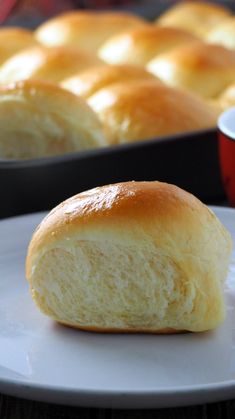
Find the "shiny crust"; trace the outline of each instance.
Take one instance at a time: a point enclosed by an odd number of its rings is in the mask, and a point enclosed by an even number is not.
[[[158,19],[157,17],[156,23],[161,25],[178,27],[184,29],[188,30],[200,36],[204,36],[206,32],[228,17],[232,12],[227,8],[225,6],[202,1],[188,1],[186,2],[181,2],[172,7],[165,12]]]
[[[58,47],[50,48],[43,46],[36,46],[38,47],[28,48],[23,50],[6,61],[0,70],[0,83],[12,82],[14,81],[32,78],[37,79],[41,79],[54,82],[59,82],[63,79],[88,68],[103,63],[100,59],[91,53],[70,47]]]
[[[26,277],[29,277],[34,263],[34,259],[43,247],[51,245],[63,239],[63,237],[74,234],[81,229],[84,224],[89,223],[90,228],[103,228],[112,226],[113,230],[120,223],[128,225],[128,229],[137,223],[150,233],[154,227],[154,223],[162,223],[163,227],[170,223],[177,226],[178,230],[189,228],[192,234],[197,234],[198,228],[198,217],[200,217],[200,227],[206,227],[207,223],[213,220],[214,216],[197,198],[174,185],[158,182],[134,182],[129,182],[109,185],[92,189],[74,196],[63,202],[51,211],[38,227],[34,234],[29,247],[26,265]]]
[[[14,54],[25,48],[31,47],[37,45],[38,43],[34,37],[33,32],[29,30],[18,27],[0,27],[0,66],[9,58]]]
[[[235,79],[235,51],[230,50],[219,45],[212,45],[201,42],[193,42],[177,47],[166,53],[159,55],[148,63],[147,68],[149,71],[156,75],[166,83],[173,86],[187,89],[207,98],[211,98],[220,94],[223,89]]]
[[[135,28],[125,32],[116,35],[108,39],[101,47],[98,52],[98,54],[105,62],[112,64],[120,64],[124,63],[135,64],[143,66],[155,56],[183,43],[197,40],[196,36],[188,32],[181,29],[170,27],[162,27],[151,25],[148,26]]]
[[[217,117],[218,115],[216,110],[207,104],[201,99],[189,93],[177,90],[155,81],[149,80],[138,80],[131,83],[121,83],[113,84],[99,91],[88,99],[88,103],[98,115],[103,124],[106,137],[111,144],[122,143],[153,138],[157,136],[193,131],[216,126]]]
[[[128,28],[146,24],[145,20],[138,16],[130,13],[114,12],[102,12],[98,13],[93,11],[74,11],[65,13],[47,21],[47,22],[38,27],[35,33],[36,38],[42,43],[49,46],[64,45],[71,45],[95,52],[106,39],[114,34],[122,31]]]
[[[206,34],[205,39],[207,42],[212,43],[223,45],[223,46],[228,48],[235,49],[235,16],[232,16],[221,23],[219,24],[214,28]]]
[[[107,86],[116,82],[131,82],[134,80],[151,79],[156,81],[158,78],[143,68],[138,66],[126,64],[120,65],[105,65],[107,64],[96,67],[93,67],[85,71],[63,81],[62,81],[61,85],[68,90],[85,98],[87,98],[101,89]]]

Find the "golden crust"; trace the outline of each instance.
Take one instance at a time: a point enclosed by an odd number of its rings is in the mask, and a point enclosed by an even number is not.
[[[219,45],[207,44],[203,42],[193,42],[175,48],[170,51],[160,55],[155,58],[148,63],[147,69],[158,77],[163,81],[171,86],[185,88],[207,98],[211,98],[219,95],[222,90],[235,79],[235,52]]]
[[[34,37],[33,32],[29,30],[18,27],[2,27],[0,30],[0,65],[1,65],[14,54],[25,48],[36,46],[38,43]]]
[[[41,102],[41,106],[48,104],[46,98],[50,99],[51,103],[54,104],[54,108],[56,108],[56,103],[63,103],[64,108],[69,107],[74,108],[74,105],[83,104],[85,109],[89,109],[84,100],[79,98],[75,95],[61,88],[59,85],[45,81],[39,80],[27,80],[22,80],[14,82],[7,84],[0,85],[0,95],[3,97],[11,96],[15,94],[21,97],[25,97],[32,100],[32,102],[36,103],[36,101]]]
[[[128,64],[118,65],[105,65],[107,64],[96,67],[94,67],[67,79],[62,81],[61,85],[68,90],[85,98],[87,98],[101,89],[113,83],[118,82],[130,82],[134,80],[149,79],[158,80],[158,78],[143,68],[136,66]]]
[[[209,32],[205,35],[205,40],[210,43],[223,45],[223,46],[228,48],[235,49],[235,17],[233,16],[227,19],[221,23],[219,24]]]
[[[98,115],[103,125],[106,137],[111,144],[121,143],[149,139],[156,137],[208,128],[216,126],[217,116],[216,110],[207,104],[201,99],[189,93],[177,90],[155,81],[149,80],[138,80],[128,84],[121,83],[113,84],[99,91],[88,99],[88,103]]]
[[[128,28],[146,24],[145,20],[138,16],[130,13],[118,12],[99,12],[99,13],[92,11],[75,11],[65,13],[54,18],[39,26],[35,33],[36,38],[42,43],[49,46],[66,45],[70,45],[82,48],[89,51],[96,52],[99,47],[106,39],[112,35]]]
[[[156,23],[161,25],[178,27],[187,30],[196,34],[202,36],[208,31],[222,21],[228,17],[232,13],[229,9],[222,5],[214,4],[207,2],[188,1],[186,2],[181,2],[172,7],[165,12],[158,19],[157,17]]]
[[[50,48],[43,46],[36,46],[38,47],[28,48],[23,50],[6,61],[0,70],[0,83],[4,83],[31,78],[36,79],[41,79],[54,82],[59,82],[63,79],[88,68],[103,63],[100,59],[92,54],[72,47],[58,47]]]
[[[143,66],[155,56],[168,50],[178,45],[188,42],[197,40],[196,36],[188,32],[178,28],[169,27],[162,27],[150,25],[149,26],[139,27],[115,35],[107,40],[100,48],[98,54],[105,62],[112,64],[117,64],[128,63]]]
[[[29,277],[33,264],[34,256],[39,252],[42,247],[52,245],[67,236],[75,234],[86,225],[104,228],[110,226],[115,229],[115,225],[124,224],[131,230],[132,221],[134,226],[136,223],[140,226],[142,225],[146,231],[152,231],[155,221],[158,223],[162,222],[166,227],[169,222],[177,225],[179,230],[181,225],[184,229],[186,223],[191,232],[196,232],[198,225],[198,217],[201,216],[201,224],[206,223],[213,217],[208,209],[196,198],[192,195],[173,185],[168,184],[155,181],[151,182],[136,182],[128,182],[98,187],[74,196],[55,207],[37,228],[30,243],[26,264],[26,276]]]

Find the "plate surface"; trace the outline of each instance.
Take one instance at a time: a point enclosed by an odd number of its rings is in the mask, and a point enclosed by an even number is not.
[[[124,408],[147,408],[179,406],[217,401],[234,398],[235,394],[235,262],[233,254],[225,290],[227,302],[227,318],[223,325],[213,332],[167,336],[145,335],[104,335],[77,331],[57,325],[38,311],[31,299],[24,273],[24,262],[28,243],[35,227],[46,213],[38,213],[32,215],[22,216],[0,221],[0,392],[26,398],[50,402],[93,407]],[[235,243],[235,209],[213,207],[214,211],[230,231]]]

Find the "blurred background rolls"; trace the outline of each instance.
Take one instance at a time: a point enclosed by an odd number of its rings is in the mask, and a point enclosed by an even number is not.
[[[107,86],[116,82],[130,83],[134,80],[150,79],[161,82],[158,78],[143,68],[138,66],[126,64],[120,65],[108,65],[104,64],[97,67],[93,67],[85,71],[67,79],[61,82],[62,87],[66,88],[72,92],[81,96],[87,98],[102,88]]]
[[[159,25],[178,27],[189,31],[203,37],[210,29],[214,27],[228,17],[232,13],[230,9],[225,6],[214,3],[207,2],[201,1],[185,1],[177,3],[171,7],[159,17],[157,18],[155,23]]]
[[[70,76],[77,72],[82,71],[92,66],[97,65],[103,62],[93,54],[71,47],[55,47],[51,48],[43,46],[37,46],[35,47],[25,49],[14,55],[5,62],[0,69],[0,83],[2,84],[25,79],[40,79],[57,83],[65,78]]]
[[[110,85],[100,90],[89,98],[88,102],[99,117],[103,125],[105,134],[110,144],[116,144],[154,138],[182,132],[188,132],[208,128],[215,127],[218,115],[217,111],[210,106],[204,101],[195,95],[169,87],[153,80],[139,80],[128,83],[118,83]]]
[[[35,158],[63,154],[105,145],[106,141],[102,132],[100,123],[97,117],[84,100],[69,92],[55,85],[41,81],[24,81],[6,86],[0,86],[0,158],[17,159],[22,159]]]
[[[182,45],[156,57],[149,62],[146,67],[148,70],[157,76],[164,82],[172,86],[187,89],[205,98],[212,98],[217,96],[230,84],[235,80],[235,52],[219,45],[211,45],[204,42],[193,42]]]
[[[233,16],[232,16],[221,23],[215,26],[212,30],[208,32],[205,38],[206,42],[213,43],[222,45],[228,48],[235,49],[235,17]]]
[[[235,83],[233,83],[227,87],[221,94],[214,103],[218,104],[216,105],[221,107],[221,110],[224,110],[230,107],[231,107],[235,106]]]
[[[95,53],[103,42],[109,37],[117,33],[129,28],[147,24],[146,20],[137,15],[125,12],[99,12],[88,10],[84,11],[73,11],[65,13],[47,21],[37,28],[35,35],[36,39],[43,44],[49,46],[70,45],[81,48],[91,52]]]
[[[33,31],[26,29],[18,27],[0,27],[0,66],[9,58],[16,53],[25,48],[26,48],[38,45],[38,43],[35,38]]]
[[[139,27],[123,32],[108,39],[100,48],[98,54],[105,62],[112,64],[117,64],[128,63],[143,66],[153,57],[174,47],[190,41],[197,40],[197,37],[190,33],[181,29],[168,27],[161,27],[150,25],[149,26]]]

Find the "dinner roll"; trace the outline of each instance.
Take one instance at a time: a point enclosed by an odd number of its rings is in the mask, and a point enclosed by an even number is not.
[[[217,114],[215,110],[198,97],[190,93],[178,90],[172,88],[151,80],[138,80],[131,83],[121,83],[113,84],[99,91],[88,99],[88,103],[98,115],[103,125],[106,136],[110,144],[125,143],[139,140],[143,140],[166,135],[198,130],[216,126]]]
[[[207,2],[203,1],[186,1],[182,2],[179,2],[162,14],[156,21],[157,25],[171,26],[181,28],[187,30],[200,36],[204,36],[206,32],[207,32],[229,16],[232,13],[229,9],[222,5]]]
[[[66,153],[105,145],[106,142],[103,135],[100,124],[96,116],[84,100],[58,86],[41,81],[28,80],[5,86],[0,86],[0,158],[17,159],[34,158]]]
[[[70,45],[86,49],[86,51],[95,52],[106,39],[116,33],[134,27],[147,24],[143,18],[133,14],[124,12],[100,12],[88,10],[86,11],[77,11],[67,12],[49,20],[38,27],[35,33],[36,38],[42,43],[48,46]]]
[[[205,38],[206,42],[213,43],[222,45],[228,48],[235,49],[235,16],[232,16],[221,23],[214,28],[209,32]]]
[[[130,83],[134,80],[149,79],[158,80],[155,76],[151,74],[141,67],[127,64],[121,65],[105,65],[94,67],[67,79],[62,82],[61,85],[72,92],[81,96],[87,98],[101,89],[113,83],[118,82],[126,82]]]
[[[114,64],[129,63],[144,66],[152,58],[158,54],[164,52],[177,45],[198,39],[195,36],[184,30],[176,28],[158,27],[153,25],[138,27],[117,35],[115,35],[107,40],[100,48],[98,54],[102,59],[108,63]]]
[[[50,48],[43,46],[36,46],[38,47],[28,48],[23,50],[6,61],[0,69],[0,84],[31,78],[36,79],[41,79],[54,82],[59,82],[65,78],[70,76],[77,72],[82,71],[94,65],[102,64],[102,62],[99,58],[92,54],[72,47],[55,47]]]
[[[225,89],[217,99],[217,105],[220,105],[222,110],[224,110],[230,107],[235,106],[235,83],[233,83]]]
[[[192,91],[206,98],[211,98],[216,96],[235,79],[235,51],[230,50],[222,46],[207,44],[203,42],[193,42],[175,48],[164,54],[162,54],[151,60],[147,65],[147,69],[166,83],[172,86],[184,88]]]
[[[34,37],[32,31],[18,27],[0,27],[0,66],[9,58],[14,54],[22,49],[33,46],[39,44]]]
[[[74,196],[57,206],[42,222],[35,231],[29,246],[26,262],[26,273],[33,299],[42,312],[59,322],[73,327],[99,332],[131,332],[164,333],[187,331],[197,332],[215,328],[223,321],[225,313],[223,293],[223,283],[226,277],[232,244],[230,236],[216,216],[194,196],[173,185],[157,182],[125,182],[96,188]]]

